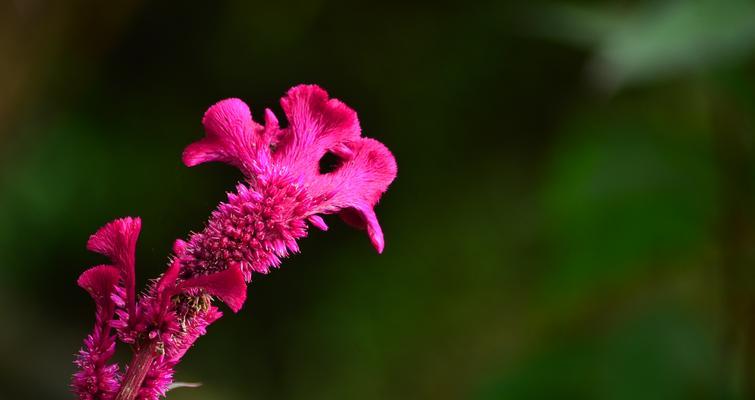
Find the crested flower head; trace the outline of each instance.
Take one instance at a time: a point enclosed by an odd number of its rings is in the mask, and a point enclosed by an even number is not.
[[[366,230],[373,245],[379,253],[384,247],[383,234],[373,208],[396,175],[396,163],[390,151],[378,141],[362,136],[356,113],[339,100],[329,98],[325,91],[314,85],[301,85],[291,89],[280,101],[289,126],[281,127],[272,110],[265,110],[264,126],[255,122],[247,105],[239,99],[226,99],[209,108],[202,121],[207,135],[203,139],[188,146],[182,156],[187,167],[210,161],[219,161],[238,167],[247,178],[213,214],[205,230],[191,237],[184,253],[176,254],[189,265],[189,270],[199,274],[226,268],[230,265],[240,265],[247,281],[253,272],[265,273],[290,252],[298,252],[296,240],[306,235],[307,223],[324,230],[328,228],[320,214],[338,214],[349,224]],[[320,163],[327,154],[338,160],[331,170],[321,170]]]
[[[212,300],[220,300],[237,313],[246,299],[246,290],[253,273],[266,273],[290,253],[299,251],[297,240],[307,235],[308,224],[327,231],[322,214],[337,214],[350,225],[366,230],[373,245],[380,253],[384,247],[383,234],[374,211],[375,205],[396,175],[396,163],[390,151],[378,141],[362,137],[356,113],[342,102],[329,98],[325,91],[314,85],[301,85],[291,89],[280,102],[289,125],[282,127],[271,110],[265,110],[263,125],[255,122],[247,105],[238,99],[223,100],[208,109],[202,121],[207,136],[184,149],[183,160],[187,167],[215,160],[238,167],[246,178],[211,215],[204,229],[185,240],[176,240],[167,270],[149,284],[147,290],[137,295],[135,284],[135,252],[142,221],[138,218],[123,218],[110,222],[90,237],[87,248],[110,258],[110,264],[93,267],[82,274],[78,282],[96,301],[96,324],[74,362],[79,367],[71,386],[80,399],[125,399],[154,400],[164,396],[172,381],[174,367],[210,324],[223,315]],[[106,364],[115,353],[115,337],[130,345],[136,354],[123,375],[116,364]],[[321,166],[328,156],[337,162],[327,168]]]
[[[112,399],[123,381],[117,364],[106,364],[115,352],[115,330],[122,341],[155,354],[140,390],[140,399],[157,399],[165,393],[172,377],[173,368],[197,338],[206,332],[206,327],[222,315],[218,308],[210,304],[212,296],[224,302],[236,313],[246,300],[246,287],[241,270],[237,267],[199,276],[179,279],[182,263],[175,259],[166,271],[137,301],[134,288],[135,276],[134,272],[136,243],[141,226],[141,219],[128,217],[115,220],[107,224],[90,237],[87,248],[109,257],[112,264],[96,266],[85,271],[77,283],[92,296],[96,305],[96,323],[93,331],[87,338],[75,361],[78,370],[73,377],[71,388],[82,399]],[[178,240],[174,248],[180,248],[183,242]],[[184,301],[176,300],[182,296]]]
[[[124,300],[128,313],[135,314],[136,295],[135,290],[135,257],[136,245],[141,228],[141,218],[126,217],[112,221],[101,228],[88,239],[87,248],[91,251],[105,255],[111,260],[112,266],[118,270],[123,282]]]
[[[110,324],[114,314],[115,305],[111,297],[119,279],[119,271],[111,266],[101,265],[89,269],[82,273],[78,280],[78,285],[87,291],[95,302],[96,307],[95,316],[95,325],[91,334],[84,340],[84,346],[79,352],[75,361],[78,371],[74,374],[71,386],[80,399],[111,399],[118,388],[120,377],[117,364],[108,364],[107,361],[115,354],[115,336],[111,334],[112,330]]]

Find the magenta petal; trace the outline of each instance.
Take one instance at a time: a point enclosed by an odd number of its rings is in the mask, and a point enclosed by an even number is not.
[[[123,264],[133,261],[135,245],[141,228],[141,222],[140,218],[126,217],[112,221],[101,228],[94,234],[90,236],[87,245],[87,249],[107,256],[115,262]]]
[[[380,226],[375,213],[372,208],[359,209],[355,208],[347,208],[339,212],[339,216],[348,224],[358,229],[366,229],[371,242],[378,253],[382,253],[384,249],[384,239],[382,229]]]
[[[179,260],[173,260],[166,271],[158,281],[156,288],[157,296],[162,296],[166,291],[170,291],[170,289],[174,288],[179,274],[181,265]],[[172,294],[167,292],[168,297]],[[165,299],[166,301],[169,299]]]
[[[392,154],[382,143],[370,138],[361,138],[354,142],[350,143],[354,156],[349,160],[344,162],[339,169],[330,174],[321,176],[320,181],[331,190],[337,190],[336,198],[342,201],[367,204],[371,207],[376,204],[389,185],[395,178],[397,171],[396,161]]]
[[[115,337],[111,335],[112,326],[111,322],[116,304],[111,298],[117,287],[121,274],[120,269],[107,265],[99,265],[91,268],[82,273],[77,282],[79,286],[87,290],[96,302],[95,325],[92,332],[84,341],[84,345],[78,353],[75,362],[77,370],[72,379],[71,388],[83,399],[112,399],[118,387],[119,377],[118,365],[106,363],[113,356],[115,348]]]
[[[110,301],[110,295],[114,290],[120,278],[120,271],[115,267],[108,265],[100,265],[91,268],[83,272],[77,280],[77,285],[86,290],[98,303],[104,300]]]
[[[368,138],[362,138],[349,144],[353,154],[352,158],[345,162],[334,172],[316,177],[311,189],[317,194],[331,193],[330,199],[320,206],[320,212],[339,212],[343,219],[352,225],[359,228],[366,228],[371,241],[378,252],[382,252],[384,245],[383,234],[373,209],[396,175],[397,171],[396,162],[392,154],[381,142]]]
[[[206,134],[204,138],[190,145],[185,149],[182,157],[184,164],[190,167],[203,163],[213,161],[223,162],[237,167],[248,177],[252,177],[254,171],[253,162],[255,158],[258,140],[262,139],[261,135],[263,128],[252,120],[251,113],[248,106],[241,99],[232,98],[220,101],[208,109],[202,120]]]
[[[195,277],[182,282],[178,287],[183,290],[196,289],[202,289],[206,291],[210,294],[217,297],[228,305],[234,312],[238,312],[241,308],[246,298],[246,285],[244,279],[243,273],[238,265],[234,265],[225,270],[207,275]]]
[[[328,227],[324,220],[321,216],[317,215],[312,215],[308,217],[308,221],[314,226],[323,231],[327,231]]]
[[[329,99],[327,92],[315,85],[299,85],[289,90],[280,102],[290,126],[284,130],[275,158],[282,164],[303,173],[316,174],[320,158],[330,149],[345,141],[357,139],[360,134],[360,128],[357,116],[353,110],[337,99]]]
[[[383,144],[375,140],[361,137],[358,119],[354,111],[338,100],[329,98],[325,91],[314,85],[301,85],[291,89],[280,102],[289,121],[289,127],[284,130],[278,151],[273,155],[275,162],[286,166],[300,175],[306,183],[312,196],[327,199],[307,212],[309,214],[338,212],[343,209],[355,209],[360,220],[357,225],[366,228],[374,247],[381,253],[384,246],[383,234],[374,212],[373,208],[395,177],[397,170],[395,158]],[[328,151],[340,159],[340,164],[331,172],[319,173],[319,161]],[[310,220],[314,225],[320,227],[318,219]]]
[[[98,230],[95,234],[91,235],[87,244],[87,248],[92,251],[108,256],[115,267],[119,268],[122,274],[126,289],[127,303],[131,316],[135,311],[135,253],[137,241],[141,227],[141,221],[139,217],[135,218],[127,217],[114,220]]]

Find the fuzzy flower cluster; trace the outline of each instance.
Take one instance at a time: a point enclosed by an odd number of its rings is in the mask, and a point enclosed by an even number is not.
[[[246,287],[255,273],[266,274],[286,256],[299,251],[297,240],[307,235],[308,225],[327,230],[322,214],[337,214],[348,224],[366,230],[374,247],[381,253],[384,246],[383,234],[373,208],[396,175],[396,163],[390,151],[379,142],[362,136],[356,113],[340,101],[329,98],[325,91],[315,85],[301,85],[291,89],[280,101],[289,126],[282,127],[271,110],[265,109],[263,125],[255,122],[247,105],[239,99],[225,99],[209,108],[202,121],[206,134],[204,138],[188,146],[183,153],[183,161],[188,167],[216,160],[239,168],[245,178],[212,213],[203,230],[175,243],[167,270],[138,295],[135,286],[135,252],[142,221],[138,218],[123,218],[110,222],[90,237],[87,248],[109,258],[109,264],[92,267],[80,276],[78,284],[90,294],[96,303],[95,325],[76,358],[77,371],[72,380],[72,389],[80,399],[156,399],[164,396],[173,380],[174,369],[185,353],[213,322],[223,315],[213,301],[220,300],[236,313],[246,300]],[[125,370],[109,361],[114,353],[117,340],[130,345],[134,354]],[[328,155],[338,161],[326,171],[321,168],[321,162]]]

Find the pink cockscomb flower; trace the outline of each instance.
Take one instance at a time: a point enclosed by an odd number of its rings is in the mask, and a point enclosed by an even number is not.
[[[78,369],[73,378],[72,389],[81,399],[111,399],[117,391],[120,379],[119,370],[117,364],[107,364],[108,360],[112,357],[115,351],[115,336],[112,332],[111,320],[114,314],[115,306],[111,296],[119,280],[119,272],[115,267],[104,265],[91,268],[84,272],[78,280],[78,285],[86,290],[92,297],[96,303],[95,324],[93,331],[84,341],[84,347],[80,350],[75,362]]]
[[[320,229],[328,229],[320,214],[338,213],[349,224],[366,229],[374,247],[381,253],[384,247],[383,234],[374,211],[374,206],[396,174],[396,163],[388,149],[378,141],[360,136],[360,128],[356,113],[340,101],[329,98],[325,91],[315,85],[301,85],[291,89],[280,102],[288,121],[288,127],[282,129],[271,110],[265,110],[264,126],[254,122],[247,104],[237,99],[226,99],[209,108],[203,119],[207,137],[185,148],[183,162],[191,166],[210,161],[221,161],[240,168],[246,179],[213,214],[205,230],[191,237],[183,254],[178,254],[190,271],[197,273],[227,268],[230,264],[239,263],[248,282],[253,272],[266,273],[290,252],[299,252],[296,240],[306,235],[307,222]],[[334,169],[326,172],[320,171],[320,161],[329,152],[339,160]]]
[[[365,230],[377,251],[382,253],[384,245],[383,233],[374,211],[375,205],[396,175],[396,163],[390,151],[378,141],[362,137],[356,113],[340,101],[329,98],[325,91],[315,85],[301,85],[291,89],[280,102],[289,125],[282,128],[271,110],[265,109],[263,125],[255,122],[247,105],[239,99],[223,100],[208,109],[202,121],[207,136],[185,148],[183,160],[187,167],[214,160],[227,163],[240,169],[246,178],[211,215],[204,229],[185,240],[176,240],[168,269],[139,296],[135,287],[135,253],[141,222],[139,218],[123,218],[111,222],[91,236],[87,248],[109,257],[111,264],[91,268],[81,275],[78,282],[96,301],[96,324],[75,361],[79,371],[73,376],[72,389],[82,399],[155,399],[164,396],[173,380],[174,367],[208,326],[223,315],[212,300],[219,299],[236,313],[246,300],[246,285],[255,273],[267,273],[290,253],[299,251],[297,240],[307,235],[308,224],[327,231],[322,215],[337,214],[349,224]],[[122,374],[117,364],[106,363],[114,354],[116,337],[132,347],[135,356]],[[328,155],[338,161],[326,169],[321,168],[321,161]]]

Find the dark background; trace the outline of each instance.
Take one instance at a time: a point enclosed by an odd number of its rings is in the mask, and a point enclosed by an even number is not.
[[[200,119],[208,105],[231,95],[248,101],[256,118],[269,106],[281,117],[278,98],[297,83],[317,83],[358,111],[364,134],[384,142],[396,155],[400,174],[376,209],[386,235],[386,252],[378,257],[365,235],[329,217],[330,232],[313,231],[279,271],[254,279],[243,311],[218,321],[179,364],[176,380],[204,383],[200,389],[176,389],[170,399],[734,399],[755,397],[755,4],[745,1],[484,2],[451,4],[382,1],[370,4],[345,1],[162,3],[17,0],[0,5],[0,396],[4,399],[65,399],[74,355],[93,322],[93,303],[74,282],[81,271],[104,260],[84,249],[89,234],[114,217],[137,214],[145,220],[136,256],[139,284],[162,273],[172,241],[202,227],[207,216],[241,175],[220,163],[189,169],[179,163],[182,148],[202,135]]]

